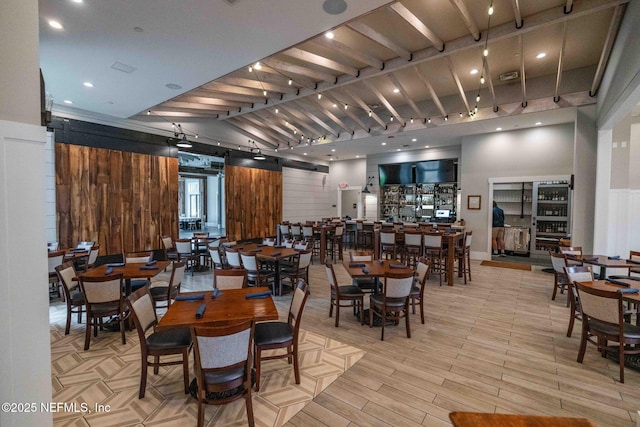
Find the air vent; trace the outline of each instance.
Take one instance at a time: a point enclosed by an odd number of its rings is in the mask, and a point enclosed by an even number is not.
[[[134,72],[136,68],[126,64],[120,62],[116,62],[111,65],[111,68],[122,72],[130,74]]]
[[[519,78],[519,74],[518,71],[511,71],[513,72],[509,72],[501,74],[499,76],[500,81],[507,81],[514,80]]]
[[[225,0],[228,4],[233,5],[239,1],[240,0]]]

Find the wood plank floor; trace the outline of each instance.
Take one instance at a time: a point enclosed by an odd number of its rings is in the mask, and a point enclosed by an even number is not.
[[[577,322],[572,338],[565,337],[569,314],[565,295],[560,295],[555,302],[550,299],[553,277],[534,266],[532,272],[481,266],[475,260],[472,264],[473,281],[466,285],[459,283],[452,287],[441,286],[433,279],[427,284],[425,309],[426,323],[422,326],[418,314],[411,316],[412,339],[406,338],[404,325],[387,327],[384,342],[380,341],[380,329],[361,326],[348,309],[343,309],[339,328],[334,328],[334,319],[329,318],[329,288],[323,266],[313,265],[310,274],[311,297],[304,314],[301,327],[366,351],[365,356],[289,421],[290,426],[417,425],[439,426],[450,425],[448,413],[453,410],[580,417],[585,417],[602,426],[634,426],[640,404],[640,373],[626,368],[626,384],[618,383],[618,364],[601,357],[592,346],[588,347],[583,365],[576,362],[581,324]],[[349,277],[341,265],[335,264],[339,283],[349,284]],[[287,301],[278,301],[284,307]]]
[[[312,265],[310,273],[311,295],[302,319],[302,329],[367,352],[358,362],[317,395],[285,424],[291,426],[438,426],[449,425],[448,413],[455,410],[578,417],[585,417],[602,426],[634,426],[640,409],[640,373],[627,368],[625,385],[618,382],[618,366],[613,362],[600,356],[592,346],[588,347],[584,363],[576,363],[581,323],[577,322],[572,338],[565,337],[569,314],[564,294],[555,301],[550,300],[553,277],[534,266],[532,272],[481,266],[475,260],[472,264],[473,281],[466,285],[457,282],[453,287],[439,286],[436,279],[428,281],[425,307],[426,323],[422,325],[418,314],[411,316],[412,339],[406,338],[404,325],[386,327],[384,342],[380,341],[380,329],[361,325],[349,309],[343,309],[339,328],[334,327],[334,319],[329,317],[329,287],[323,265]],[[115,380],[125,382],[122,387],[127,389],[120,407],[145,412],[137,404],[138,365],[137,344],[133,336],[125,354],[119,341],[112,346],[133,366],[126,369],[102,364],[92,371],[121,371]],[[178,367],[170,385],[175,388],[179,404],[161,406],[143,425],[188,425],[195,419],[194,407],[180,391],[180,375]],[[83,326],[75,324],[73,332],[81,337],[68,337],[68,348],[56,346],[54,370],[71,370],[66,364],[91,363],[73,355],[81,350]],[[183,291],[211,289],[212,273],[197,273],[186,276]],[[291,295],[275,298],[282,321],[288,311]],[[60,335],[62,308],[59,303],[51,305],[52,314],[58,321],[55,334]],[[89,401],[100,398],[88,395],[104,392],[99,386],[77,391]],[[335,267],[339,283],[348,284],[350,279],[339,262]],[[58,418],[55,425],[88,425],[85,419],[65,420]],[[91,355],[100,356],[104,348],[99,343],[92,343]],[[65,400],[66,392],[54,382],[57,400]],[[235,421],[239,425],[245,422],[241,407]],[[119,425],[142,425],[138,422],[124,423],[125,418],[117,418]],[[209,425],[219,425],[220,419],[211,416]],[[258,425],[267,425],[270,421],[256,419]],[[116,419],[109,417],[105,425],[111,425]],[[146,419],[137,412],[132,419]]]

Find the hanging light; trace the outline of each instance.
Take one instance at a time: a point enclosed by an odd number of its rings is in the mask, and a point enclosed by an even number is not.
[[[481,76],[480,81],[481,84],[484,84],[485,83],[485,79],[484,76]]]
[[[251,66],[250,67],[249,65],[248,70],[250,73],[253,71],[253,67]]]
[[[447,121],[448,121],[448,115],[445,115],[444,120]]]
[[[182,138],[176,145],[177,147],[184,148],[190,148],[192,147],[191,143],[187,140],[187,138],[185,134],[184,135],[183,133]]]
[[[279,109],[277,107],[275,110],[276,115],[277,114],[279,113]]]
[[[369,111],[368,114],[369,117],[372,117],[372,111]]]
[[[430,125],[431,122],[431,118],[429,117],[427,121]]]
[[[480,95],[479,92],[476,98],[476,102],[479,102],[480,100]]]
[[[322,98],[322,94],[320,93],[318,93],[318,99],[321,99]]]
[[[489,48],[485,48],[483,51],[483,56],[487,57],[489,52],[488,49]]]
[[[266,96],[267,96],[267,91],[265,90],[263,90],[263,95]]]
[[[413,118],[411,118],[410,121],[410,123],[413,123]]]
[[[267,158],[261,153],[260,149],[257,149],[257,151],[254,156],[254,160],[264,160]]]
[[[261,64],[259,63],[261,62],[256,62],[255,67],[256,70],[261,70],[262,68]]]
[[[490,16],[493,15],[494,11],[493,5],[492,2],[488,10],[488,13]]]
[[[293,82],[292,79],[289,79],[288,81],[288,85],[292,85]]]

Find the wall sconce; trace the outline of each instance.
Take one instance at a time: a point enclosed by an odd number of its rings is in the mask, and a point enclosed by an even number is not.
[[[362,193],[369,194],[372,192],[367,188],[373,184],[371,182],[375,177],[372,176],[367,178],[367,182],[363,188],[362,191]]]

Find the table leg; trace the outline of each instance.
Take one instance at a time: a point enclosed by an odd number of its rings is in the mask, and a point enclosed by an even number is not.
[[[321,230],[320,237],[320,262],[324,264],[326,255],[326,232],[325,230]]]
[[[455,251],[455,246],[454,248],[455,242],[451,238],[448,245],[447,254],[447,264],[446,277],[448,286],[453,286],[454,274],[454,265],[455,259],[454,255]]]
[[[604,266],[600,266],[599,279],[602,280],[606,280],[607,275],[606,274],[606,267]]]

